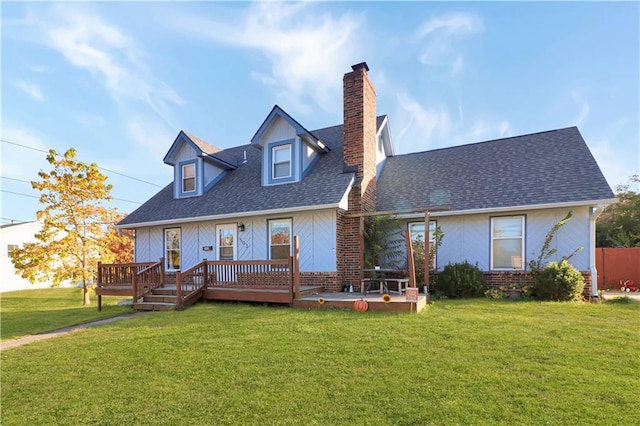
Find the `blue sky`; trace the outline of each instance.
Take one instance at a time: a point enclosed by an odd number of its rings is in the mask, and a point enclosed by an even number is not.
[[[388,114],[396,153],[414,152],[577,125],[613,189],[640,170],[639,92],[640,64],[639,4],[635,2],[614,3],[420,2],[222,3],[218,2],[14,3],[2,3],[1,147],[2,224],[10,220],[33,220],[40,206],[28,182],[37,178],[38,169],[50,169],[41,150],[77,148],[79,159],[103,167],[113,185],[114,207],[129,213],[171,180],[171,168],[161,161],[181,128],[221,148],[246,144],[276,103],[310,130],[342,123],[342,76],[355,63],[366,61],[378,95],[377,114]]]

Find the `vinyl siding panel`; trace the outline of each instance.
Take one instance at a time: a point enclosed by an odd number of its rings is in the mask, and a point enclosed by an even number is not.
[[[202,249],[198,247],[199,238],[198,237],[198,224],[186,224],[181,226],[181,269],[184,270],[193,266],[203,260],[199,256],[199,251]]]
[[[441,271],[448,262],[457,263],[467,261],[473,264],[477,263],[481,270],[489,270],[490,266],[491,222],[491,217],[525,215],[525,266],[528,270],[528,262],[539,255],[546,236],[553,226],[567,214],[568,209],[548,209],[532,211],[515,212],[504,215],[495,214],[489,215],[469,215],[453,217],[440,217],[436,218],[444,233],[443,242],[437,253],[437,267]],[[589,213],[588,208],[573,209],[574,217],[559,230],[551,244],[550,249],[557,248],[557,253],[548,260],[556,261],[569,254],[579,247],[585,247],[569,261],[578,269],[584,271],[589,269],[588,249],[589,239]]]
[[[267,217],[239,218],[235,221],[205,222],[184,224],[174,226],[181,228],[181,257],[182,269],[190,268],[204,259],[216,260],[217,256],[216,225],[244,223],[245,227],[245,232],[237,232],[237,255],[239,260],[261,260],[268,259],[269,247],[268,220],[273,219],[292,218],[293,234],[300,236],[300,264],[302,272],[336,272],[335,243],[336,239],[335,218],[335,211],[329,210],[320,212],[295,214],[286,216],[272,215]],[[137,239],[137,246],[148,255],[148,259],[142,259],[143,254],[138,255],[138,261],[155,260],[162,256],[164,229],[169,227],[145,228]],[[212,251],[206,252],[201,249],[205,246],[212,246]],[[143,235],[148,236],[145,244]]]
[[[150,243],[149,228],[140,228],[135,231],[135,244],[134,255],[135,262],[146,262],[151,261],[150,254]]]

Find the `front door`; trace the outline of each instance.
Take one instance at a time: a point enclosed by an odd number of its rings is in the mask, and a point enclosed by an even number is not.
[[[229,260],[236,260],[237,258],[236,233],[237,225],[235,224],[216,225],[217,245],[217,250],[218,260],[222,261]]]

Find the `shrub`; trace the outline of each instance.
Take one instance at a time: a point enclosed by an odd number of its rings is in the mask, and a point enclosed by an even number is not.
[[[580,300],[585,284],[584,278],[578,270],[565,259],[560,262],[551,262],[536,278],[536,286],[535,290],[537,298],[543,300],[570,301],[576,301]]]
[[[439,275],[437,289],[448,297],[471,297],[482,296],[486,288],[486,284],[484,275],[477,265],[472,265],[466,261],[465,262],[453,264],[449,263]]]

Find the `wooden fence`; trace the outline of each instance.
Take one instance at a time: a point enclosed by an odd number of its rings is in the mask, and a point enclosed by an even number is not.
[[[619,289],[620,280],[631,280],[640,283],[640,248],[596,248],[596,266],[598,274],[598,289]]]

